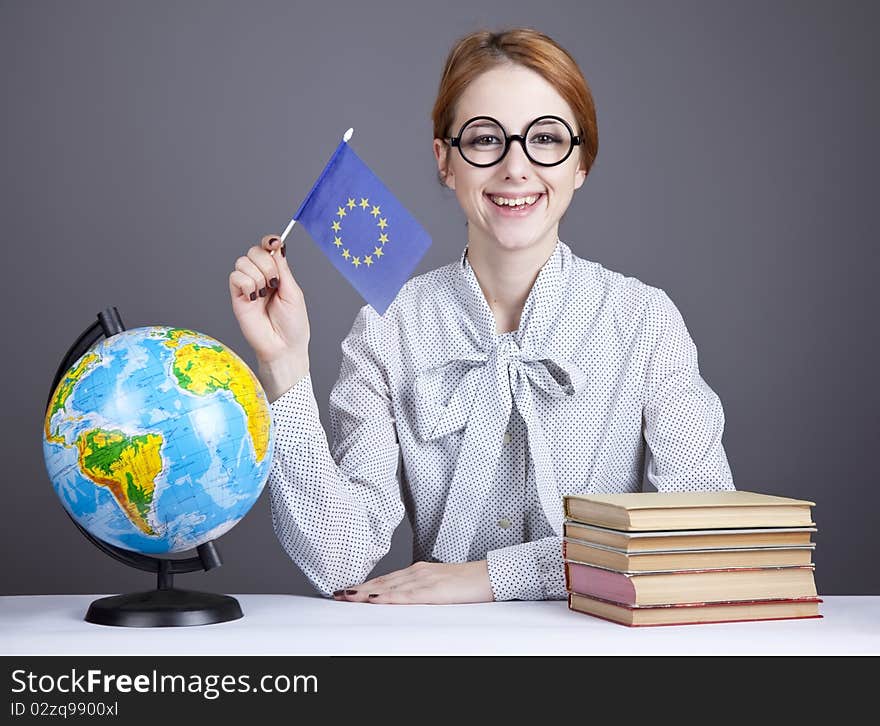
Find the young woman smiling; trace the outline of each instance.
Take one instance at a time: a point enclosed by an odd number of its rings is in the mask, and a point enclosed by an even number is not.
[[[725,420],[720,400],[699,375],[696,349],[677,308],[664,291],[578,256],[558,237],[559,222],[597,157],[596,109],[588,86],[573,57],[548,36],[527,27],[498,32],[478,31],[459,40],[448,56],[433,111],[434,149],[440,182],[454,193],[467,221],[467,240],[459,260],[408,280],[383,316],[364,305],[342,344],[343,362],[329,401],[330,437],[322,428],[309,374],[309,325],[304,297],[292,273],[277,235],[268,235],[238,259],[229,280],[233,311],[259,362],[258,374],[271,403],[277,433],[275,459],[269,479],[273,525],[285,550],[322,594],[341,600],[374,603],[452,603],[566,597],[562,553],[562,499],[565,494],[640,491],[643,476],[661,491],[735,488],[721,439]],[[406,514],[414,534],[412,566],[365,580],[390,547],[393,533]]]

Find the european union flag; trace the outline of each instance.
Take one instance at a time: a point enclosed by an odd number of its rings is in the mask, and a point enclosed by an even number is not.
[[[341,273],[379,314],[383,314],[431,244],[430,236],[350,147],[347,141],[352,133],[348,131],[294,216],[296,222],[302,223],[319,247]]]

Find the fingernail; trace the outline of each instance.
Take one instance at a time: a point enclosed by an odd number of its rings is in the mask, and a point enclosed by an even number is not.
[[[269,282],[269,287],[273,289],[278,287],[279,283],[279,281],[277,277],[273,277]]]
[[[346,589],[344,593],[350,595],[357,594],[357,590],[350,589]]]
[[[265,297],[267,294],[267,290],[265,287],[259,290],[259,296],[261,297]]]
[[[378,594],[374,593],[373,594],[369,594],[368,598],[373,598],[378,597]]]
[[[281,253],[283,257],[286,257],[286,245],[282,245],[281,248]]]
[[[343,590],[340,589],[333,592],[333,596],[340,596],[343,594]]]
[[[251,292],[249,297],[251,301],[254,301],[257,297],[257,293],[255,292]]]

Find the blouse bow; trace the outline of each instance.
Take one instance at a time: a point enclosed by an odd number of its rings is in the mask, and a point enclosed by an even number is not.
[[[482,513],[485,500],[492,486],[512,408],[516,406],[526,425],[530,454],[534,464],[538,494],[548,521],[558,536],[562,533],[563,513],[562,498],[557,482],[551,454],[536,408],[537,401],[569,398],[578,395],[586,386],[586,376],[572,361],[556,360],[521,349],[515,339],[500,338],[494,350],[463,355],[421,372],[415,379],[416,408],[415,428],[422,441],[433,441],[465,427],[458,458],[446,501],[445,510],[432,553],[439,562],[465,562]]]

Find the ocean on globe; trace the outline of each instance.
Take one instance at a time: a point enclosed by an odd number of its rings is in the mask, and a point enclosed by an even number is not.
[[[266,395],[254,373],[233,351],[209,336],[190,330],[159,325],[122,331],[93,345],[63,376],[52,395],[44,422],[43,449],[48,475],[64,507],[81,526],[98,539],[127,550],[154,555],[184,552],[223,535],[247,513],[263,490],[271,467],[274,445],[274,427]]]

